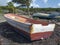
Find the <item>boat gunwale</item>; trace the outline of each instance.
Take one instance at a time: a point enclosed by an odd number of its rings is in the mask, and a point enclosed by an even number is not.
[[[5,17],[8,18],[8,17],[6,17],[6,15],[11,15],[11,16],[15,16],[19,18],[21,17],[28,20],[26,22],[20,22],[25,24],[42,24],[43,25],[53,24],[46,21],[43,21],[42,20],[40,21],[40,20],[34,20],[34,19],[31,19],[17,14],[6,14],[4,15]],[[34,21],[33,23],[32,21]],[[35,23],[36,21],[37,23]],[[11,18],[9,17],[9,18]],[[31,21],[31,20],[33,20]],[[45,23],[45,24],[44,24]]]

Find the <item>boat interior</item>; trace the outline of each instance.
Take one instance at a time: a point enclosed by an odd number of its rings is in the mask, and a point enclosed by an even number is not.
[[[36,20],[24,17],[20,15],[14,14],[5,14],[4,16],[7,18],[20,22],[24,23],[28,23],[31,24],[29,23],[33,24],[37,24],[48,25],[48,22],[46,21],[40,20]]]

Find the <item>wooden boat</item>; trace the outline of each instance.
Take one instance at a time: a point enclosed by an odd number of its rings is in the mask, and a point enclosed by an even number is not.
[[[19,29],[19,31],[23,33],[25,35],[27,36],[25,37],[30,37],[31,40],[36,40],[43,39],[47,38],[51,36],[54,30],[55,26],[56,25],[51,23],[50,25],[49,22],[44,21],[40,20],[42,21],[38,20],[36,20],[24,17],[24,16],[13,14],[5,14],[4,16],[9,24]]]

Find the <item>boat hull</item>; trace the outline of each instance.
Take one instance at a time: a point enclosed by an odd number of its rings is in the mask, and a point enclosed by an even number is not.
[[[6,18],[6,14],[5,17],[8,23],[14,27],[20,30],[15,30],[20,33],[21,32],[25,37],[29,37],[30,40],[37,40],[47,38],[51,36],[54,30],[55,24],[51,24],[51,25],[44,26],[40,24],[28,24],[16,21],[16,20],[11,19],[7,17]],[[50,27],[50,31],[49,29]],[[54,27],[51,27],[52,26]],[[40,28],[37,28],[38,27]],[[44,28],[45,28],[45,29],[44,30]]]

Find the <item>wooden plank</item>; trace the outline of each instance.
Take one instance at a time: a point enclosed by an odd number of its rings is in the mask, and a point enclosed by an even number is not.
[[[1,35],[0,40],[1,38],[5,40],[2,41],[2,43],[4,43],[5,41],[6,45],[57,45],[59,41],[57,40],[57,43],[56,41],[55,38],[57,39],[55,36],[53,39],[51,38],[45,40],[38,40],[38,41],[28,42],[28,40],[23,37],[23,36],[21,36],[20,34],[17,34],[14,30],[17,30],[9,25],[9,24],[6,23],[0,23],[0,31],[1,32],[0,35]],[[60,28],[57,30],[57,28],[56,29],[57,31],[60,31],[60,30],[59,30]],[[5,44],[2,44],[5,45]],[[6,42],[6,41],[8,41]],[[59,27],[59,26],[58,27]],[[1,31],[2,31],[2,32]],[[7,33],[8,32],[8,33]],[[11,32],[11,33],[10,33]],[[59,36],[58,36],[59,37]]]

